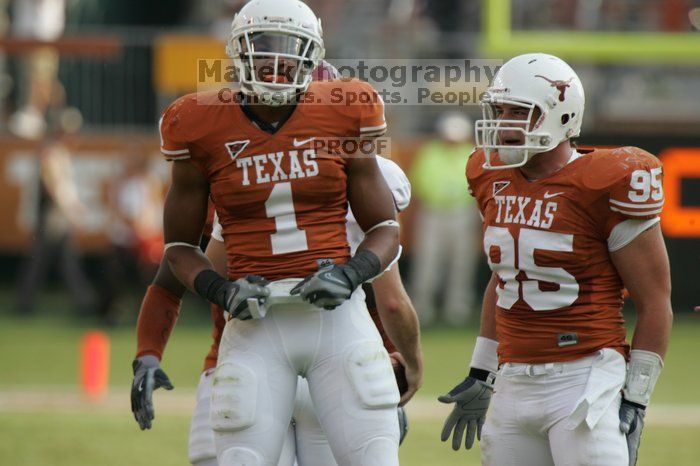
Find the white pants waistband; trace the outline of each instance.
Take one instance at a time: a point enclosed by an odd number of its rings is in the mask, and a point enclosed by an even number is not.
[[[499,371],[499,375],[508,376],[522,375],[533,376],[537,376],[569,372],[593,366],[596,359],[600,357],[600,352],[596,354],[571,361],[535,364],[521,363],[504,363]]]

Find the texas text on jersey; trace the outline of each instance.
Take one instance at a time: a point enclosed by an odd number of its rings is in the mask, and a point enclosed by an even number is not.
[[[554,175],[532,182],[528,181],[519,169],[493,171],[483,169],[484,155],[481,149],[473,153],[467,165],[469,184],[483,216],[484,247],[490,267],[498,277],[496,315],[499,363],[508,362],[544,363],[574,360],[603,348],[613,348],[627,357],[629,352],[621,313],[623,284],[610,259],[608,244],[615,226],[628,219],[640,220],[657,218],[663,206],[662,167],[657,158],[637,147],[574,152],[568,164]]]
[[[403,171],[395,162],[377,155],[377,163],[388,186],[391,191],[397,211],[400,212],[407,208],[410,202],[411,194],[411,184]],[[223,312],[217,307],[213,305],[211,309],[211,316],[213,325],[212,336],[213,340],[205,360],[203,369],[207,370],[215,367],[217,362],[220,341],[226,321],[223,316]],[[358,223],[350,209],[349,208],[346,220],[346,228],[348,243],[351,250],[351,255],[355,253],[357,248],[364,238],[364,233]],[[373,302],[367,306],[389,354],[398,350],[387,336],[376,310],[376,306]],[[211,236],[213,240],[223,242],[222,228],[216,216],[212,221]],[[366,294],[372,293],[371,287],[365,289]]]
[[[160,124],[162,144],[161,151],[168,160],[189,160],[208,178],[227,247],[229,279],[234,279],[250,274],[262,275],[270,280],[304,276],[318,270],[317,260],[332,259],[339,263],[345,262],[349,257],[345,227],[347,209],[346,186],[346,158],[328,155],[312,143],[319,138],[373,137],[384,134],[386,126],[382,101],[370,84],[355,80],[313,82],[306,93],[313,96],[313,102],[301,100],[288,120],[273,134],[264,131],[252,122],[238,103],[221,105],[215,92],[186,95],[174,102],[165,112]],[[337,100],[337,96],[370,96],[354,104]]]

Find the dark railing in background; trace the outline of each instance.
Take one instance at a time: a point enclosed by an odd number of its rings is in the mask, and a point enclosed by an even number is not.
[[[82,113],[86,129],[120,129],[152,127],[157,120],[156,93],[153,87],[152,74],[152,44],[159,31],[155,29],[125,30],[114,35],[120,41],[121,47],[119,52],[110,56],[100,57],[85,57],[65,56],[61,58],[59,77],[66,90],[68,105],[78,108]]]

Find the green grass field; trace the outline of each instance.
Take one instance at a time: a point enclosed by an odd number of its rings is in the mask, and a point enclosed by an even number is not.
[[[135,341],[133,327],[127,326],[108,331],[111,342],[110,394],[104,402],[92,404],[82,401],[78,391],[78,351],[81,335],[90,328],[87,324],[68,321],[62,313],[53,318],[43,317],[25,320],[0,314],[0,463],[14,466],[143,465],[187,465],[186,448],[190,409],[203,358],[209,343],[209,331],[205,319],[192,319],[176,328],[163,365],[177,388],[172,393],[156,393],[156,419],[152,431],[141,432],[131,416],[128,394]],[[677,321],[664,371],[653,398],[638,464],[642,466],[696,465],[700,456],[700,406],[696,399],[700,376],[695,368],[700,320],[688,316]],[[426,364],[425,383],[414,403],[408,407],[411,423],[409,436],[401,449],[401,464],[407,466],[430,465],[479,465],[479,450],[454,452],[438,440],[445,408],[434,400],[438,394],[452,387],[465,374],[475,334],[472,330],[432,329],[424,332],[423,341]]]

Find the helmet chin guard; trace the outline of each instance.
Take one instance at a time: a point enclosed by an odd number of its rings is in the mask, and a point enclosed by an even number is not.
[[[584,91],[579,78],[570,66],[560,59],[551,55],[538,53],[518,56],[508,61],[499,71],[481,101],[483,118],[475,123],[476,144],[484,149],[485,157],[484,169],[505,169],[524,166],[536,154],[552,150],[563,141],[579,135],[585,103]],[[499,105],[510,105],[529,109],[527,119],[502,119],[497,116],[495,108]],[[521,134],[524,142],[518,145],[504,143],[503,136],[504,132]],[[499,163],[494,163],[494,154],[497,150]],[[541,115],[533,122],[536,108]]]
[[[322,36],[321,22],[307,5],[298,0],[252,0],[243,7],[233,20],[226,53],[231,57],[240,81],[242,92],[248,96],[254,97],[262,104],[273,106],[285,105],[293,101],[299,92],[304,92],[312,80],[312,72],[323,58],[325,53]]]

